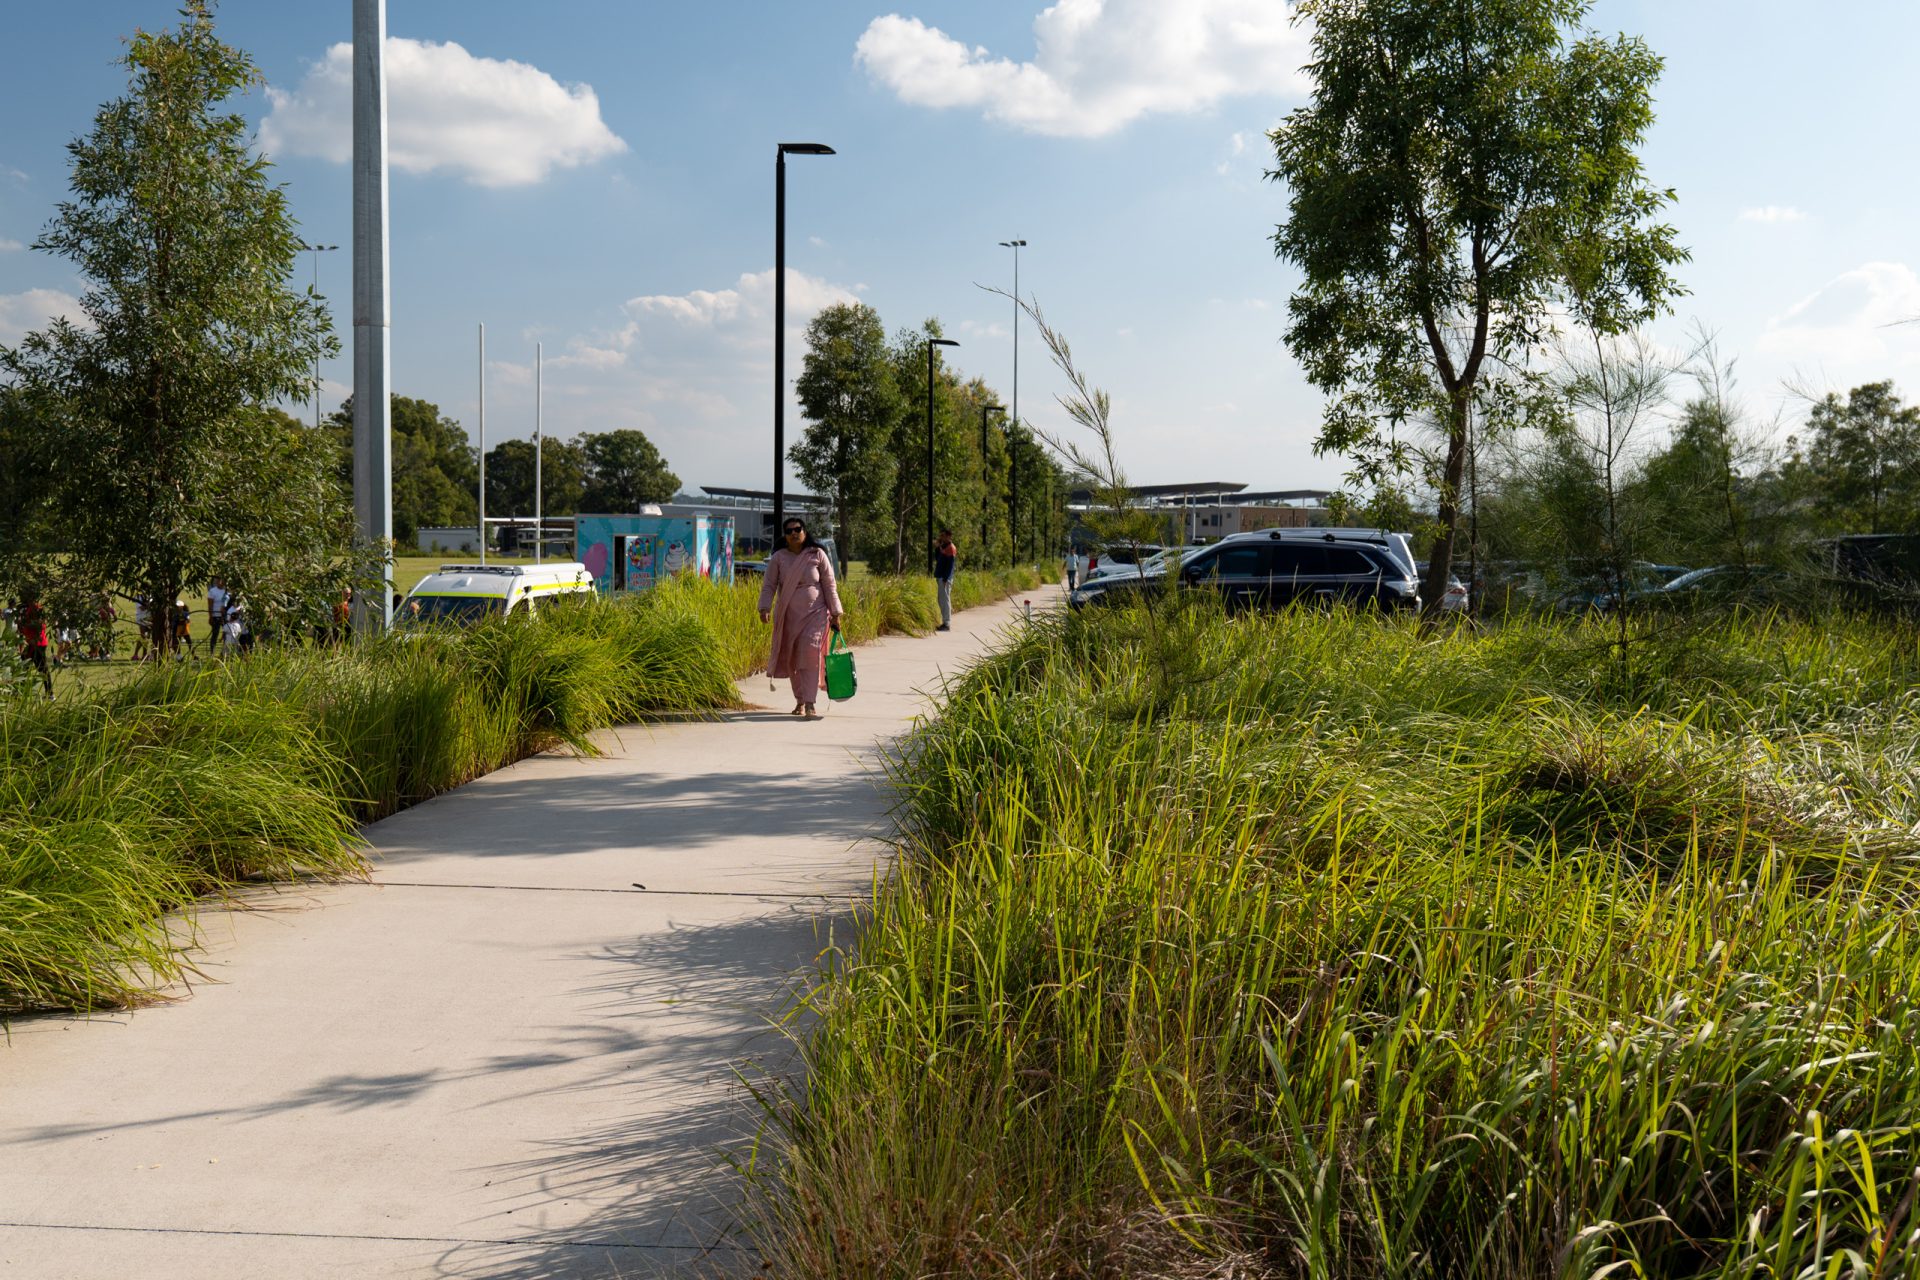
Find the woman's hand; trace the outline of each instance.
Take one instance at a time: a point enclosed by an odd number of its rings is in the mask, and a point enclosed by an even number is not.
[[[842,630],[842,622],[845,615],[842,614],[838,615],[833,615],[831,619],[831,631],[838,632]]]
[[[770,622],[770,610],[761,609],[759,612],[760,621],[764,624]]]

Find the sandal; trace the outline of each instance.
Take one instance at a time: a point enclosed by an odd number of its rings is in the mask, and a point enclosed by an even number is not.
[[[820,717],[813,703],[807,703],[804,707],[804,719],[815,719]]]
[[[805,705],[800,702],[796,702],[795,706],[789,714],[797,716],[802,715]]]

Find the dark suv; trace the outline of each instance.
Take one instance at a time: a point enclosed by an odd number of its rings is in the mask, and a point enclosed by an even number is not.
[[[1281,608],[1298,603],[1342,603],[1390,608],[1411,607],[1417,603],[1417,585],[1405,566],[1382,544],[1362,541],[1269,536],[1258,533],[1237,535],[1189,556],[1176,570],[1182,585],[1220,590],[1229,610]],[[1165,574],[1146,577],[1123,573],[1092,581],[1069,597],[1072,605],[1116,603],[1132,597],[1128,593],[1163,585]]]

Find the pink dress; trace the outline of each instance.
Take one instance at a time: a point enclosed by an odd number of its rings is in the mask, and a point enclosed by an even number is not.
[[[769,677],[790,677],[795,698],[800,703],[815,703],[820,688],[823,656],[833,618],[843,612],[830,559],[823,549],[815,547],[796,553],[783,548],[776,551],[768,562],[758,606],[761,611],[772,610],[773,637],[768,666]]]

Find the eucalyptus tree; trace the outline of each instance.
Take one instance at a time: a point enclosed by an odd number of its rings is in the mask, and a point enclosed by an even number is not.
[[[1305,276],[1291,300],[1286,341],[1312,381],[1330,396],[1316,447],[1379,465],[1383,427],[1427,419],[1439,424],[1445,445],[1436,484],[1438,528],[1421,597],[1430,617],[1440,608],[1449,575],[1476,394],[1492,369],[1518,370],[1550,334],[1556,314],[1570,307],[1598,334],[1617,334],[1661,310],[1679,289],[1669,270],[1687,257],[1658,215],[1673,193],[1649,186],[1636,151],[1654,118],[1651,93],[1662,63],[1638,38],[1601,39],[1580,29],[1587,0],[1299,0],[1295,18],[1312,24],[1312,98],[1272,132],[1276,179],[1290,188],[1288,217],[1273,237],[1276,253]]]
[[[311,396],[315,355],[338,348],[318,298],[289,287],[301,243],[282,188],[268,181],[268,163],[251,149],[245,120],[222,105],[261,83],[248,55],[219,40],[205,0],[187,0],[178,28],[132,36],[124,59],[130,92],[100,108],[90,133],[71,143],[71,193],[34,247],[69,260],[85,280],[81,320],[59,319],[0,354],[0,368],[39,427],[35,443],[46,485],[44,516],[60,574],[97,583],[113,583],[167,602],[219,572],[302,595],[340,567],[346,523],[332,496],[325,443],[265,406]]]
[[[810,323],[806,333],[807,351],[795,391],[808,426],[788,454],[811,491],[832,498],[838,546],[843,555],[853,555],[857,533],[882,524],[899,464],[891,445],[905,409],[881,318],[872,307],[854,301],[825,307]]]

